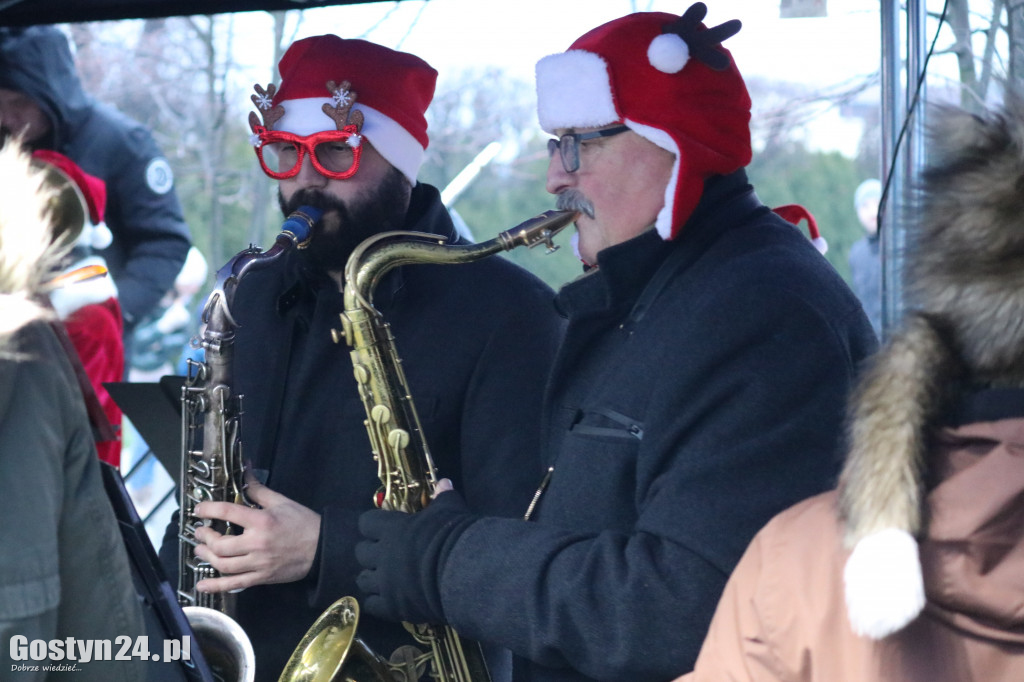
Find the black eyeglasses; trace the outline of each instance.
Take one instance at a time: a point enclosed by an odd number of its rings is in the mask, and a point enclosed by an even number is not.
[[[628,127],[624,125],[617,126],[586,133],[567,133],[558,138],[549,139],[547,143],[549,157],[553,156],[557,148],[560,153],[561,160],[564,170],[568,173],[576,172],[580,166],[579,146],[581,141],[612,136],[628,131]]]

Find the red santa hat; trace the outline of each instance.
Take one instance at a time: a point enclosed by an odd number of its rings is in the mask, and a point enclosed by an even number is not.
[[[112,235],[104,220],[104,213],[106,201],[106,186],[103,180],[85,172],[73,161],[60,153],[50,150],[37,150],[32,153],[33,159],[56,170],[77,194],[87,214],[75,244],[93,249],[100,250],[107,248],[112,242]],[[74,232],[80,228],[76,225],[64,225],[57,228]]]
[[[773,208],[773,212],[792,224],[798,226],[802,220],[807,222],[809,236],[812,243],[821,254],[827,253],[828,249],[827,241],[820,233],[816,220],[812,213],[804,206],[797,204],[789,204]]]
[[[414,184],[428,144],[425,112],[433,97],[437,72],[420,58],[363,40],[342,38],[329,34],[302,39],[292,44],[278,63],[282,81],[271,102],[273,106],[283,105],[284,115],[273,124],[273,129],[304,136],[318,132],[336,129],[335,121],[323,112],[323,104],[337,104],[326,83],[347,81],[356,98],[352,111],[361,111],[363,116],[362,134],[386,160],[400,171]]]
[[[597,27],[574,42],[566,52],[545,57],[535,66],[540,126],[553,135],[556,129],[597,127],[621,122],[646,139],[676,155],[673,171],[665,193],[665,205],[657,217],[656,228],[663,239],[673,239],[693,211],[702,195],[704,181],[713,175],[731,173],[749,164],[751,157],[749,121],[751,103],[745,84],[729,52],[719,44],[739,30],[741,24],[735,19],[709,30],[702,22],[708,8],[697,2],[680,17],[668,13],[648,12],[631,14]]]

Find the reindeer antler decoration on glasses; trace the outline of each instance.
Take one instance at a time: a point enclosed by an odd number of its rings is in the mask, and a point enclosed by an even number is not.
[[[362,150],[360,133],[363,123],[363,113],[352,109],[357,97],[348,81],[342,81],[340,85],[332,80],[324,84],[333,101],[322,105],[322,112],[335,123],[335,130],[326,130],[306,136],[270,129],[286,115],[283,105],[272,105],[277,86],[271,84],[265,89],[257,84],[251,98],[260,113],[250,112],[249,121],[253,134],[253,143],[264,172],[272,178],[281,179],[293,177],[300,172],[304,159],[308,155],[315,169],[328,178],[343,180],[352,177],[358,169]]]

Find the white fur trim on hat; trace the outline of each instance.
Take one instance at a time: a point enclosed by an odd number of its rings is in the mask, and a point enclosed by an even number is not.
[[[621,120],[613,101],[611,85],[605,60],[596,54],[580,50],[572,50],[547,56],[538,61],[536,68],[536,84],[538,104],[538,117],[542,129],[551,134],[558,128],[583,128],[605,125]]]
[[[665,33],[654,38],[648,47],[647,57],[653,67],[667,74],[679,73],[685,66],[689,59],[689,47],[682,37],[674,33]]]
[[[914,620],[924,607],[925,595],[917,544],[914,538],[904,530],[888,528],[862,538],[855,546],[844,568],[845,597],[850,624],[856,634],[873,639],[881,639],[901,629]]]
[[[104,221],[99,223],[91,225],[86,225],[81,236],[77,243],[99,250],[105,249],[111,245],[113,240],[111,231]]]
[[[666,131],[626,119],[624,123],[632,130],[657,146],[670,152],[674,155],[674,159],[670,178],[665,189],[665,201],[656,219],[655,226],[658,233],[665,240],[670,239],[672,230],[674,202],[679,175],[680,161],[680,155],[678,146],[673,138]]]
[[[353,108],[363,113],[364,119],[361,134],[389,163],[401,172],[415,185],[419,169],[423,162],[425,151],[416,138],[395,121],[374,108],[361,104],[357,101]],[[274,130],[285,131],[302,136],[333,129],[335,124],[322,110],[323,103],[334,104],[332,98],[304,98],[281,101],[285,114],[274,126]]]

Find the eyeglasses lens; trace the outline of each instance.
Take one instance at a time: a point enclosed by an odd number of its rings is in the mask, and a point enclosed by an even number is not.
[[[281,174],[288,172],[297,165],[299,157],[299,149],[294,143],[280,142],[275,142],[262,145],[259,149],[261,153],[261,159],[267,170],[272,173]]]
[[[564,171],[570,173],[577,171],[579,167],[579,149],[578,136],[575,134],[566,134],[557,139],[549,139],[547,144],[548,148],[549,158],[554,155],[556,148],[559,152]]]
[[[315,147],[315,155],[321,166],[330,172],[343,173],[349,170],[353,165],[355,156],[353,149],[346,140],[322,142]]]

